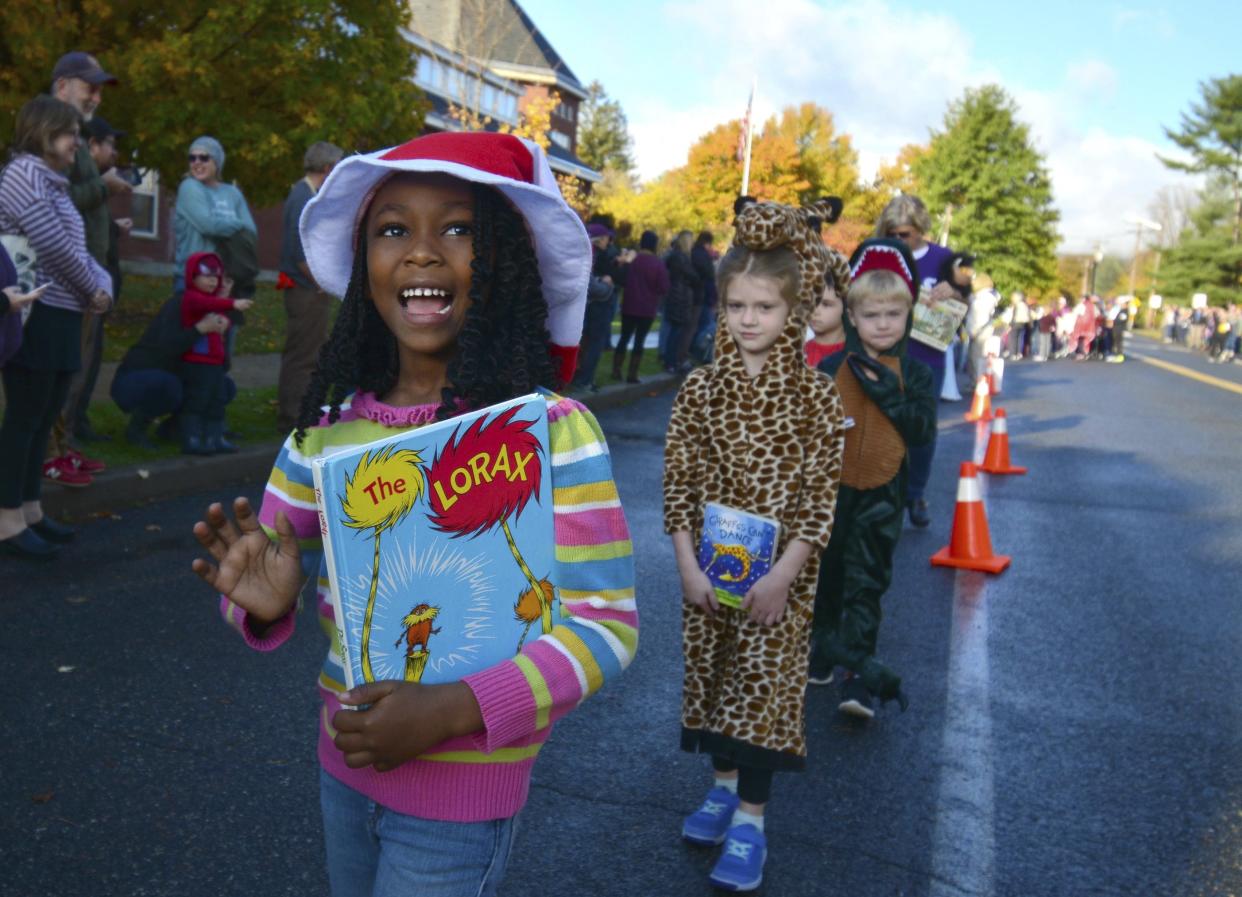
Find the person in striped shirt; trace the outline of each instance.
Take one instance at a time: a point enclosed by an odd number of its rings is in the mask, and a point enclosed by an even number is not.
[[[296,429],[280,451],[257,516],[245,499],[234,501],[232,521],[214,504],[193,531],[213,560],[195,559],[192,569],[219,592],[222,616],[257,650],[272,650],[290,638],[299,591],[308,576],[317,576],[318,616],[335,646],[336,628],[320,544],[310,462],[321,455],[565,381],[572,372],[592,255],[584,227],[560,196],[542,150],[510,135],[442,133],[340,162],[302,214],[300,230],[314,280],[345,300],[301,406]],[[508,857],[515,817],[527,799],[532,765],[553,724],[630,664],[638,642],[631,540],[612,476],[608,448],[598,424],[583,405],[545,390],[549,413],[557,585],[565,612],[550,633],[527,643],[518,656],[455,683],[435,685],[388,681],[363,684],[344,694],[340,652],[331,647],[319,676],[321,791],[329,877],[333,895],[495,894]]]

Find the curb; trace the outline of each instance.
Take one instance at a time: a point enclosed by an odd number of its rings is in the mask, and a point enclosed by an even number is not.
[[[184,456],[161,459],[147,465],[133,465],[106,471],[94,477],[92,485],[86,488],[72,488],[45,482],[41,498],[44,510],[51,516],[76,521],[88,517],[205,490],[222,482],[266,482],[282,443],[274,441],[245,449],[235,454],[204,457]],[[601,388],[597,393],[574,397],[594,413],[631,403],[645,397],[657,395],[679,385],[682,377],[662,373],[640,384],[617,384]]]

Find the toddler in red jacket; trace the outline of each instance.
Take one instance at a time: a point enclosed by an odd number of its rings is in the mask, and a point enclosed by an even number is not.
[[[211,332],[200,336],[182,358],[183,401],[179,418],[183,453],[208,455],[223,452],[236,452],[236,447],[224,439],[224,415],[226,402],[224,385],[227,357],[226,341],[221,333]],[[254,302],[249,299],[234,299],[230,297],[232,282],[226,277],[222,260],[215,253],[194,253],[186,260],[185,287],[181,302],[181,323],[184,328],[195,327],[207,314],[224,314],[249,309]]]

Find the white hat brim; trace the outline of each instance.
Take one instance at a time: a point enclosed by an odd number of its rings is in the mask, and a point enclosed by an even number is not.
[[[592,258],[591,245],[581,218],[563,200],[540,147],[523,139],[534,158],[535,184],[529,184],[457,163],[433,159],[390,160],[381,158],[389,149],[348,157],[337,164],[301,214],[299,229],[308,266],[319,287],[341,299],[346,294],[353,265],[356,227],[373,190],[382,179],[396,172],[438,172],[497,188],[523,216],[535,251],[548,310],[548,327],[553,344],[576,347],[580,341]]]

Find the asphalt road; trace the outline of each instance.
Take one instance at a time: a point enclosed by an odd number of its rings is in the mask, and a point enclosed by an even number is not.
[[[1066,362],[1010,365],[1005,384],[1014,461],[1030,467],[1028,476],[985,482],[993,543],[1014,562],[999,578],[931,569],[927,557],[947,541],[959,464],[977,450],[977,427],[960,422],[963,405],[943,405],[930,530],[907,530],[899,549],[879,653],[904,675],[912,704],[903,715],[892,705],[864,729],[838,718],[831,688],[810,691],[808,772],[778,777],[768,819],[770,857],[763,892],[770,895],[1050,895],[1242,895],[1242,483],[1237,464],[1242,396],[1139,360],[1139,354],[1242,385],[1242,367],[1210,366],[1184,352],[1137,340],[1125,365]],[[287,648],[270,656],[250,652],[217,617],[214,599],[190,572],[190,525],[207,500],[259,488],[222,482],[217,490],[90,520],[58,566],[44,570],[0,559],[0,650],[9,687],[0,753],[0,895],[312,895],[324,893],[316,784],[314,678],[324,645],[309,616]],[[709,784],[706,762],[677,752],[680,677],[679,610],[671,548],[660,530],[661,451],[671,394],[601,414],[635,543],[643,627],[639,654],[629,672],[559,724],[538,765],[503,895],[705,895],[712,854],[678,842],[678,826]]]

